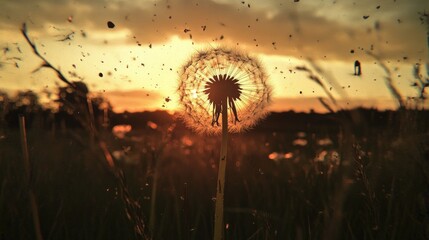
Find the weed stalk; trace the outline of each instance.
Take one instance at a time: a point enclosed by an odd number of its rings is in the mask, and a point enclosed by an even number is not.
[[[34,192],[32,188],[31,179],[31,165],[29,157],[26,128],[25,127],[25,118],[22,114],[19,117],[19,122],[21,142],[24,163],[25,173],[25,178],[28,183],[28,192],[30,204],[31,212],[32,210],[32,215],[33,225],[36,237],[37,240],[43,240],[43,238],[40,227],[40,220],[39,215],[36,198]]]

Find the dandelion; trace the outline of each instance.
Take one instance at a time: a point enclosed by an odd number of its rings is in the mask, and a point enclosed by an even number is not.
[[[253,126],[267,114],[266,108],[270,101],[271,93],[270,88],[267,83],[267,76],[259,61],[240,51],[219,47],[198,52],[191,57],[183,66],[181,71],[178,90],[180,102],[183,108],[181,117],[188,126],[197,132],[202,133],[217,134],[221,133],[221,123],[218,121],[222,111],[222,105],[223,101],[228,102],[227,107],[230,116],[228,119],[228,131],[236,133],[240,132]]]
[[[222,141],[217,183],[214,229],[214,240],[223,240],[224,222],[223,216],[225,176],[227,153],[227,146],[228,132],[240,132],[253,126],[266,115],[266,107],[270,101],[271,92],[267,82],[267,76],[261,64],[255,59],[244,53],[235,50],[219,47],[195,53],[184,65],[180,76],[179,87],[180,102],[184,109],[182,117],[188,126],[201,133],[222,133]],[[220,124],[219,119],[222,114],[222,120]]]

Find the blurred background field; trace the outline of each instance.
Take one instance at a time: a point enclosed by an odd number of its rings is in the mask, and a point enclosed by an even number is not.
[[[0,135],[0,239],[35,239],[35,234],[32,209],[29,203],[29,189],[34,192],[39,216],[41,233],[45,239],[208,239],[212,238],[217,169],[220,141],[220,136],[195,135],[174,116],[162,111],[138,113],[117,113],[100,109],[101,104],[93,104],[93,128],[87,127],[84,119],[68,113],[64,107],[55,112],[41,108],[37,103],[37,96],[30,92],[24,92],[15,100],[3,94]],[[242,134],[234,134],[230,136],[225,199],[225,239],[427,239],[429,231],[429,194],[428,190],[429,164],[429,112],[415,109],[382,112],[372,109],[355,109],[324,114],[287,112],[271,114],[254,129]],[[26,177],[18,123],[19,114],[25,115],[29,156],[31,167],[29,179]],[[79,106],[79,98],[70,93],[62,97]]]

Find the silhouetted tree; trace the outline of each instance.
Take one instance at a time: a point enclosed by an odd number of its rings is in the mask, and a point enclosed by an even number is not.
[[[89,120],[88,100],[88,96],[89,90],[85,83],[81,82],[72,82],[74,87],[69,86],[63,87],[58,88],[58,98],[56,101],[59,105],[58,109],[57,120],[61,126],[66,127],[81,127],[88,126]]]
[[[19,91],[14,99],[8,100],[4,107],[6,111],[5,112],[5,119],[9,127],[18,127],[18,115],[24,115],[26,119],[26,123],[27,127],[31,127],[36,114],[42,110],[42,107],[39,102],[39,98],[37,94],[30,90],[26,91]]]
[[[89,96],[90,90],[84,82],[72,82],[74,87],[67,86],[65,87],[60,87],[58,91],[58,99],[55,101],[59,103],[58,121],[63,124],[67,127],[86,127],[84,128],[92,127],[99,128],[102,124],[107,125],[109,116],[112,112],[112,108],[109,102],[101,96],[91,97]]]
[[[101,126],[105,128],[109,128],[110,124],[110,120],[113,114],[112,106],[110,102],[107,99],[100,95],[91,98],[92,105],[97,127]]]
[[[76,88],[76,89],[71,88],[73,87],[68,86],[64,87],[60,87],[58,91],[58,99],[56,100],[59,104],[59,111],[63,111],[68,113],[71,114],[75,113],[80,114],[81,109],[82,105],[85,109],[87,105],[87,95],[89,92],[89,90],[85,83],[81,82],[73,82],[73,83]]]

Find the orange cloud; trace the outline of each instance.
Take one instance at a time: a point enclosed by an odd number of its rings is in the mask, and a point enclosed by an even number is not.
[[[308,112],[312,111],[319,112],[328,112],[327,108],[324,107],[318,98],[310,97],[301,97],[297,98],[280,98],[274,99],[272,105],[270,106],[270,110],[275,112],[279,112],[292,110],[298,112]],[[338,106],[340,107],[335,107],[335,105],[331,104],[328,99],[325,99],[327,103],[329,103],[332,109],[335,111],[343,109],[349,109],[361,107],[368,108],[376,108],[381,110],[386,109],[396,109],[397,107],[396,101],[392,99],[365,99],[353,98],[348,100],[337,100]]]
[[[109,100],[112,105],[115,112],[121,112],[125,111],[134,112],[139,111],[160,109],[162,107],[164,99],[160,94],[156,92],[152,92],[144,90],[136,90],[124,91],[119,90],[115,91],[107,91],[102,95]]]
[[[426,28],[423,20],[419,20],[419,14],[429,10],[425,0],[414,0],[405,2],[395,1],[382,4],[366,0],[352,3],[335,2],[330,5],[323,1],[310,3],[274,0],[253,2],[249,5],[238,2],[218,0],[205,0],[195,1],[183,0],[136,3],[132,1],[108,4],[104,1],[63,1],[43,0],[35,2],[28,1],[9,1],[4,3],[3,16],[0,26],[15,29],[24,21],[32,23],[31,29],[42,29],[45,23],[60,24],[84,31],[90,36],[92,31],[103,30],[107,32],[118,31],[126,29],[131,31],[134,36],[129,36],[130,43],[146,46],[167,41],[173,34],[185,39],[191,39],[197,43],[225,42],[247,46],[250,51],[271,54],[324,59],[337,59],[348,60],[366,57],[365,51],[370,50],[387,58],[396,60],[405,58],[413,62],[419,59],[427,59]],[[107,21],[115,22],[115,29],[108,28]],[[73,15],[71,24],[67,21]]]

